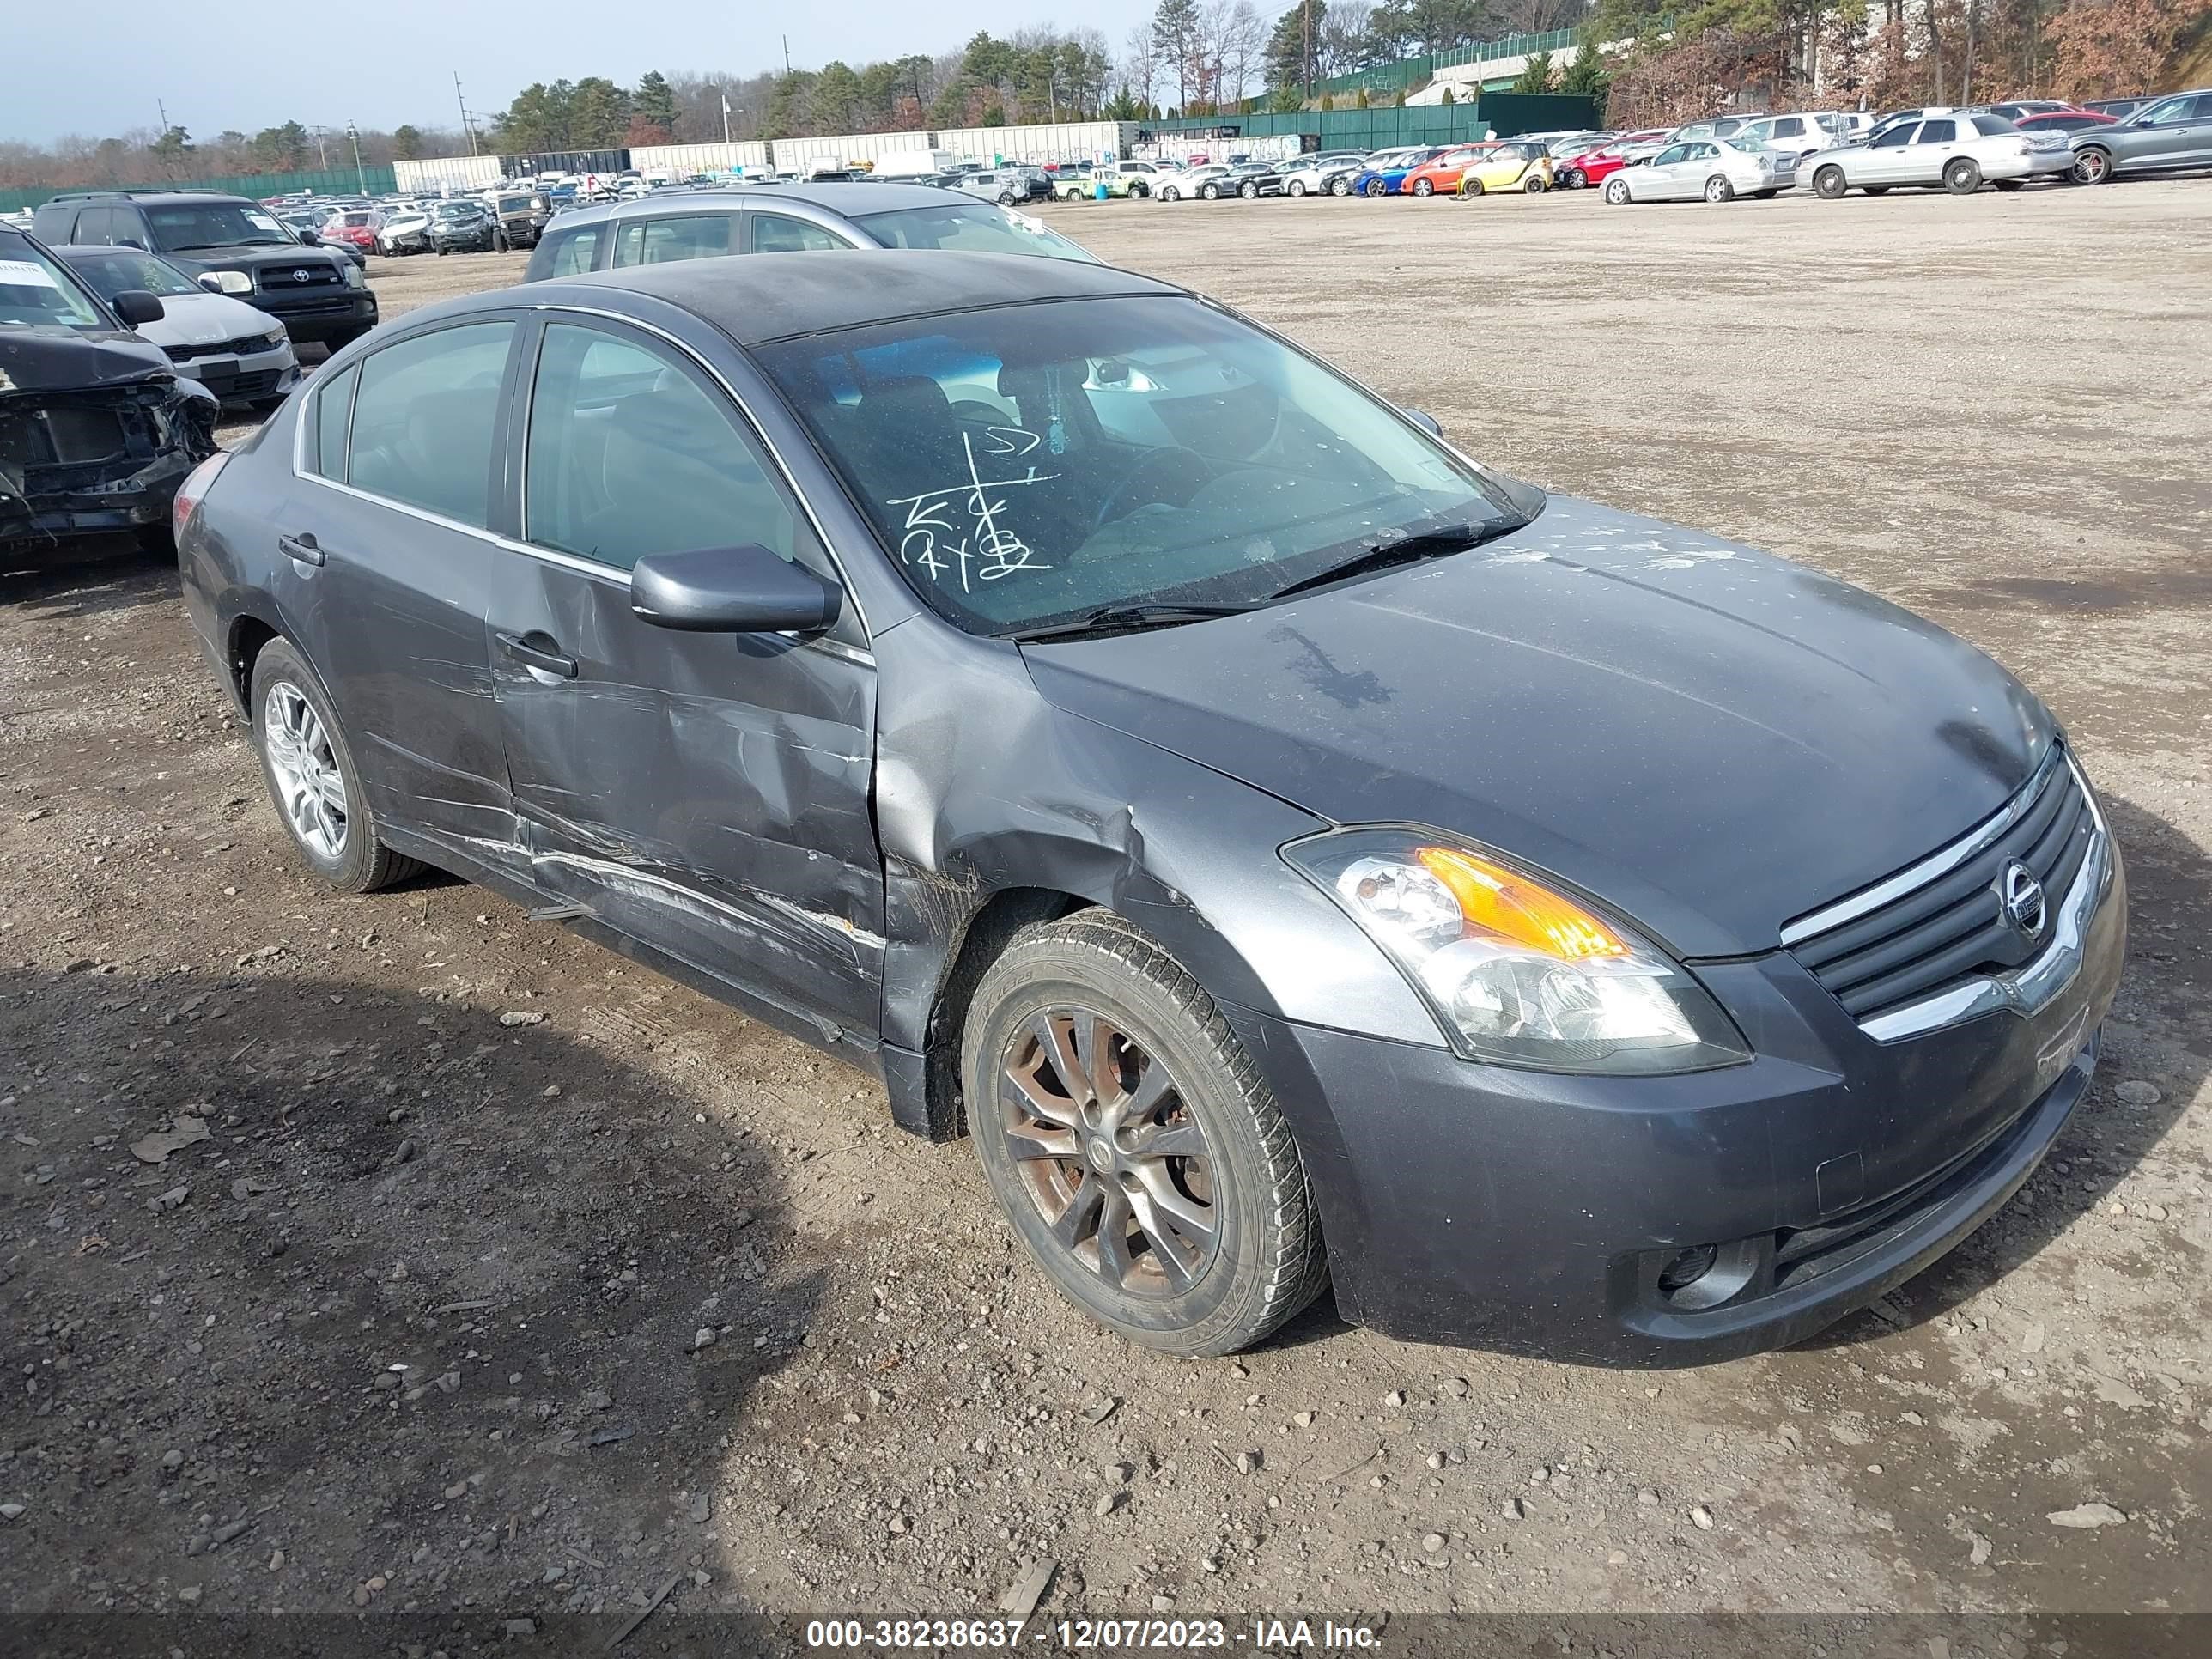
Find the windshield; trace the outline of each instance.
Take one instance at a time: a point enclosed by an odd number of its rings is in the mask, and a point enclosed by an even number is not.
[[[296,245],[296,240],[269,213],[245,204],[217,202],[180,205],[147,204],[145,210],[156,249],[177,252],[204,248],[270,244]]]
[[[948,200],[944,203],[860,216],[856,220],[875,240],[886,246],[1033,255],[1096,264],[1094,257],[1073,241],[1026,215],[1008,213],[988,203]]]
[[[1359,553],[1368,542],[1473,524],[1499,530],[1524,521],[1534,507],[1332,371],[1253,327],[1188,298],[1123,298],[1030,304],[856,329],[762,349],[758,357],[837,468],[919,595],[940,613],[972,633],[1017,632],[1125,604],[1237,605],[1257,602]]]
[[[111,301],[120,292],[138,289],[161,297],[195,296],[205,292],[198,283],[160,258],[119,248],[111,252],[71,254],[66,263],[104,298]]]
[[[63,326],[90,331],[107,330],[112,326],[82,287],[66,270],[19,233],[0,229],[0,325]]]

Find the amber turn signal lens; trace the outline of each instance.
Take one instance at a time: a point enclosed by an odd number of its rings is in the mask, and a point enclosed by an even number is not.
[[[1506,867],[1457,848],[1426,845],[1417,849],[1419,862],[1451,891],[1470,927],[1565,961],[1630,957],[1631,947],[1598,917],[1562,896]]]

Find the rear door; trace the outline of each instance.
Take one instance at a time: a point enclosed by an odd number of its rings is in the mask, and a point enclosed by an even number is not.
[[[646,623],[631,610],[630,569],[642,556],[756,544],[839,580],[808,518],[748,419],[695,357],[659,336],[613,321],[552,312],[526,350],[533,364],[526,427],[513,441],[512,469],[520,476],[519,532],[498,554],[502,572],[484,611],[508,769],[536,881],[624,933],[780,1007],[852,1032],[878,1030],[883,941],[883,880],[871,809],[876,670],[857,618],[848,616],[823,639],[678,632]]]
[[[374,806],[384,817],[493,861],[514,839],[501,730],[489,684],[481,617],[501,557],[488,526],[498,468],[502,391],[517,321],[512,313],[471,316],[404,336],[319,384],[302,415],[292,490],[274,530],[283,552],[275,594],[293,635],[333,698]]]
[[[1909,185],[1931,185],[1940,181],[1943,169],[1962,149],[1959,121],[1949,117],[1923,120],[1912,143],[1900,149],[1899,170],[1894,181]]]

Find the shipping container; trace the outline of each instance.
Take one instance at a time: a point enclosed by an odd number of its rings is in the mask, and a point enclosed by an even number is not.
[[[416,194],[436,194],[442,190],[455,193],[473,192],[499,182],[502,176],[501,159],[489,155],[409,160],[394,162],[392,168],[398,191]]]
[[[933,136],[926,130],[774,140],[770,146],[772,161],[776,171],[800,175],[871,163],[889,154],[931,148]]]
[[[755,173],[767,170],[769,163],[769,146],[759,141],[676,144],[630,148],[630,165],[651,179],[659,175],[682,179],[698,173],[726,174],[733,173]]]
[[[938,147],[980,162],[994,165],[1005,161],[1047,162],[1111,161],[1127,158],[1137,132],[1137,123],[1099,121],[944,130],[937,134]]]

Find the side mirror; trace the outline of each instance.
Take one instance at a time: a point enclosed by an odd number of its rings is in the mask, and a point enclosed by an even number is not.
[[[1440,422],[1431,415],[1423,410],[1411,408],[1401,408],[1401,412],[1408,419],[1432,436],[1441,440],[1444,435]]]
[[[685,631],[737,633],[817,632],[830,626],[840,614],[842,591],[814,573],[755,544],[725,548],[652,555],[640,560],[632,571],[633,610],[643,620],[654,625]]]
[[[201,273],[197,279],[198,284],[209,292],[220,294],[223,291],[219,277],[214,273]]]
[[[320,246],[321,240],[319,233],[312,228],[302,228],[298,233],[298,240],[301,244],[311,246]]]
[[[133,327],[161,320],[166,313],[161,300],[149,291],[140,289],[119,290],[112,299],[111,303],[118,318],[127,325]]]

